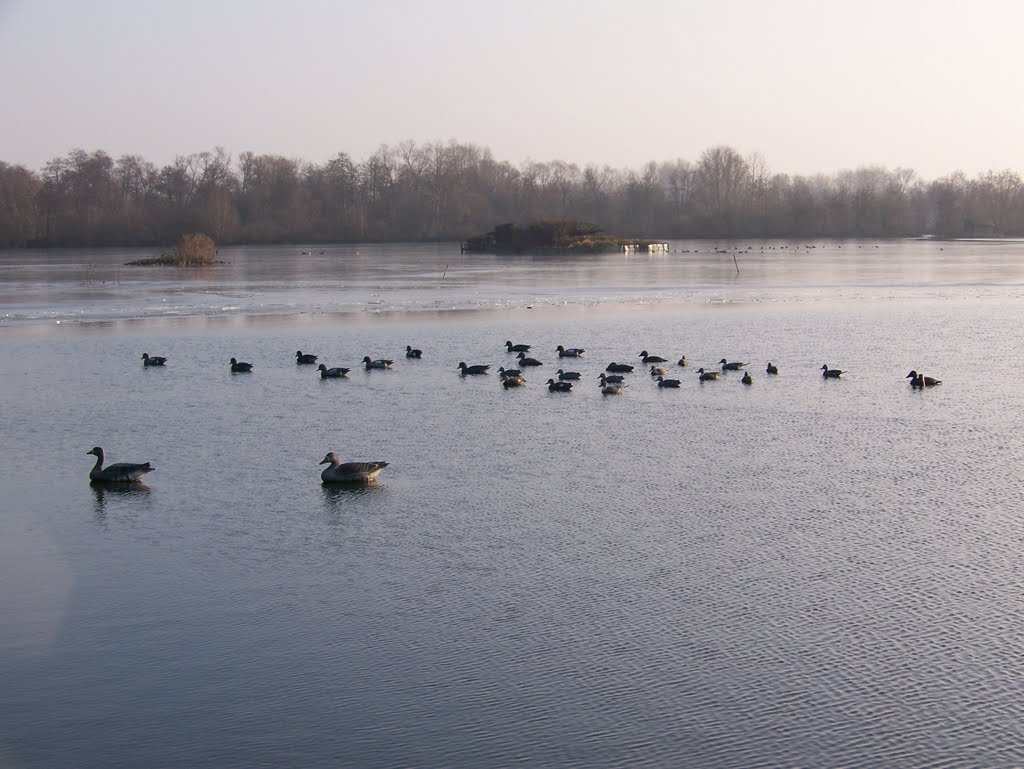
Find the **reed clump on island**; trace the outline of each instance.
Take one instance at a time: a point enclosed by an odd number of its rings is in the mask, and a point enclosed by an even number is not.
[[[155,266],[200,267],[214,264],[217,250],[213,240],[207,235],[200,233],[181,234],[174,252],[164,253],[157,257],[128,262],[128,266]]]
[[[643,248],[662,243],[658,241],[634,238],[625,238],[606,232],[599,225],[573,220],[541,220],[522,226],[511,223],[500,224],[488,233],[467,239],[462,245],[462,251],[468,253],[585,253],[589,254],[623,250],[628,247]]]

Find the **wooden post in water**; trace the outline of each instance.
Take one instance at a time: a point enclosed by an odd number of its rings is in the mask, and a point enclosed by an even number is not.
[[[734,265],[735,265],[737,276],[740,272],[738,265],[738,261],[735,253],[733,253]]]

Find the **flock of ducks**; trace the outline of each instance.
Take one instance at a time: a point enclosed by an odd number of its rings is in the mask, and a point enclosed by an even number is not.
[[[320,463],[329,465],[320,474],[324,484],[372,484],[389,463],[385,461],[365,461],[342,462],[336,452],[329,452]],[[91,482],[119,484],[136,482],[154,469],[150,463],[117,463],[104,467],[104,450],[99,445],[86,453],[97,457],[89,476]],[[518,369],[498,367],[499,381],[506,390],[526,386],[524,370],[544,366],[543,362],[530,356],[531,345],[506,340],[505,345],[508,353],[516,353]],[[634,371],[635,365],[612,361],[598,377],[598,387],[602,395],[620,395],[627,386],[626,376]],[[642,349],[638,356],[659,388],[679,389],[682,380],[668,377],[669,370],[664,366],[669,360]],[[716,369],[700,367],[696,371],[699,383],[716,381],[729,372],[743,371],[742,384],[749,386],[755,382],[747,368],[748,363],[721,358]],[[582,373],[558,368],[556,377],[549,377],[546,383],[549,391],[567,393],[582,379]],[[912,389],[923,389],[940,385],[942,381],[912,369],[907,375]],[[488,375],[492,366],[488,364],[468,365],[463,360],[456,367],[462,377]],[[391,369],[394,360],[365,356],[361,361],[366,371]],[[352,369],[339,366],[330,368],[321,362],[317,369],[322,378],[344,378]],[[555,351],[559,359],[580,359],[586,350],[558,345]],[[231,374],[250,373],[254,367],[252,363],[239,361],[233,357],[229,360]],[[143,367],[162,367],[166,365],[167,357],[142,354]],[[316,365],[319,355],[297,351],[295,355],[296,365]],[[848,372],[823,364],[820,370],[824,379],[839,379]],[[408,359],[422,359],[422,351],[407,345],[405,354]],[[764,371],[769,376],[778,375],[778,367],[769,360]],[[684,369],[690,365],[684,354],[675,364]]]

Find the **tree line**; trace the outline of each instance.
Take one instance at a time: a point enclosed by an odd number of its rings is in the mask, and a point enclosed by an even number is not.
[[[826,175],[803,176],[772,172],[760,154],[745,156],[727,145],[709,148],[695,161],[651,162],[638,170],[552,161],[515,164],[494,159],[489,149],[458,142],[420,144],[409,140],[393,146],[384,145],[361,163],[342,152],[323,164],[246,151],[234,159],[222,148],[178,157],[161,168],[135,154],[114,158],[103,151],[73,150],[48,162],[40,172],[0,161],[0,247],[51,246],[154,246],[174,243],[183,232],[204,232],[219,244],[458,240],[492,229],[497,223],[569,218],[592,222],[624,236],[667,238],[793,237],[1008,236],[1024,235],[1024,183],[1016,171],[992,171],[970,178],[959,172],[928,182],[906,168],[864,167]]]

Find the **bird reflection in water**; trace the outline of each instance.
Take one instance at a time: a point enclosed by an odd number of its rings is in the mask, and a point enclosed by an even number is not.
[[[128,498],[141,499],[149,496],[151,488],[140,482],[128,484],[113,484],[93,481],[89,483],[94,495],[94,515],[97,522],[105,524],[108,508],[115,500]]]
[[[383,491],[384,487],[375,481],[368,483],[340,483],[322,484],[321,489],[324,496],[325,506],[329,512],[342,512],[346,504],[360,503],[361,498]]]

